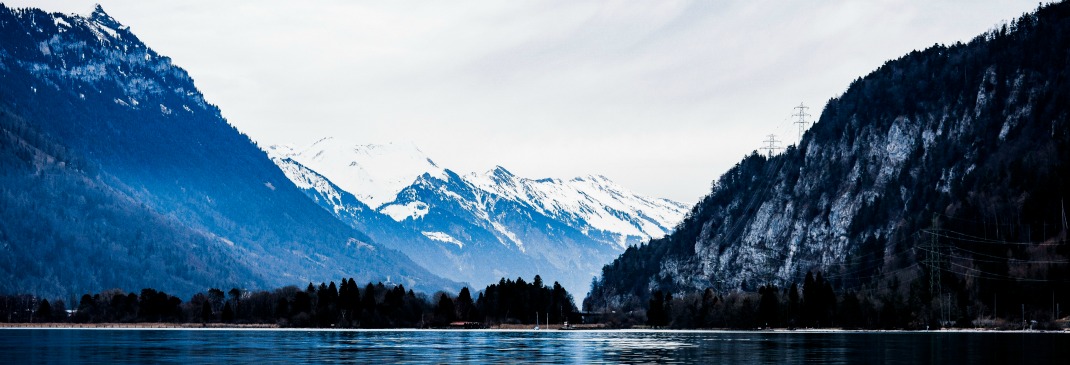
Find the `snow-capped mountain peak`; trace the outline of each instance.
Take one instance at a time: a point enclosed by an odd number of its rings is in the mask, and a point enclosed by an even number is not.
[[[600,175],[590,175],[567,179],[552,178],[532,179],[521,177],[500,166],[481,173],[460,174],[436,165],[414,146],[407,144],[357,145],[328,138],[305,147],[274,146],[268,150],[273,159],[294,183],[324,207],[352,225],[370,233],[374,239],[406,253],[427,267],[440,268],[443,276],[459,281],[490,284],[503,277],[538,274],[559,279],[565,286],[578,290],[587,287],[598,268],[631,245],[664,236],[682,219],[688,207],[671,201],[640,196]],[[346,202],[347,195],[365,204]]]
[[[277,157],[289,158],[317,172],[346,191],[351,193],[359,200],[374,209],[394,200],[398,192],[410,185],[420,176],[425,174],[442,179],[446,179],[445,172],[412,143],[359,144],[328,136],[304,147],[272,146],[267,151]]]
[[[534,208],[539,212],[563,221],[584,222],[591,228],[620,235],[636,237],[642,240],[661,237],[670,231],[679,222],[686,209],[682,204],[663,199],[653,199],[640,196],[619,185],[602,175],[591,175],[564,180],[552,178],[534,179],[520,178],[500,166],[485,173],[471,173],[464,178],[480,189],[510,200],[514,200]],[[623,239],[616,243],[623,249],[628,242]]]

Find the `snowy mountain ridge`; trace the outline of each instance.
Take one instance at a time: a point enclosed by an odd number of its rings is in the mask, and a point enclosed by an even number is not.
[[[486,172],[461,174],[437,165],[412,144],[361,145],[334,138],[324,138],[306,147],[274,146],[267,148],[269,154],[291,180],[324,208],[381,242],[404,252],[422,265],[454,280],[483,284],[495,282],[502,277],[543,275],[575,290],[585,289],[600,267],[628,247],[669,233],[688,209],[683,205],[669,200],[640,196],[602,176],[594,175],[567,179],[532,179],[519,177],[500,166]]]
[[[354,194],[357,199],[373,208],[377,208],[393,200],[397,193],[413,182],[417,176],[427,173],[441,177],[445,176],[443,170],[427,157],[414,144],[400,143],[376,144],[360,144],[350,143],[338,138],[326,137],[304,147],[277,145],[269,147],[267,151],[272,157],[290,158],[330,179],[343,189]]]
[[[688,208],[684,205],[667,199],[642,197],[601,175],[592,175],[565,180],[552,178],[534,179],[518,177],[500,165],[484,173],[448,174],[412,143],[356,144],[333,137],[325,137],[303,148],[290,145],[274,145],[265,149],[274,160],[289,159],[316,173],[319,178],[287,173],[300,188],[316,188],[308,185],[325,178],[373,209],[398,221],[421,218],[429,208],[425,202],[399,200],[397,195],[416,182],[423,175],[440,180],[448,180],[449,175],[459,176],[463,182],[482,192],[480,201],[506,199],[521,203],[545,215],[583,227],[584,232],[591,229],[619,234],[621,238],[614,244],[622,250],[629,244],[664,236],[680,221]],[[285,170],[294,166],[279,165]],[[322,186],[316,190],[330,191]]]
[[[518,177],[500,166],[483,174],[473,173],[464,176],[465,180],[482,190],[504,198],[524,203],[539,212],[563,221],[574,223],[585,222],[590,228],[619,234],[623,237],[639,237],[643,240],[661,237],[670,232],[675,224],[679,222],[687,208],[681,204],[670,200],[648,198],[636,194],[600,175],[592,175],[565,180],[555,179],[531,179]],[[626,248],[628,240],[621,240],[618,245],[621,249]]]

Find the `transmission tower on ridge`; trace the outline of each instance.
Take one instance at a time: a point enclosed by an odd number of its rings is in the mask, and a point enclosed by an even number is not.
[[[766,145],[760,149],[766,150],[768,157],[772,157],[773,153],[783,148],[778,145],[780,141],[775,139],[775,134],[769,134],[768,137],[769,139],[764,141]]]
[[[794,123],[798,125],[799,131],[799,138],[798,143],[801,144],[801,137],[805,129],[809,124],[806,120],[807,117],[812,116],[805,111],[810,107],[807,107],[801,102],[799,106],[793,108],[799,111],[791,116],[799,118]]]

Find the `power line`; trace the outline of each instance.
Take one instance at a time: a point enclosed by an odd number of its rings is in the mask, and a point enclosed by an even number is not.
[[[946,238],[977,243],[985,243],[1007,245],[1018,245],[1045,246],[1060,245],[1068,242],[1068,239],[1049,239],[1042,241],[1009,241],[1001,239],[994,239],[983,237],[975,236],[960,232],[948,230],[942,230],[944,238]],[[945,214],[934,213],[951,220],[975,224],[982,224],[987,226],[1006,227],[1012,227],[1019,226],[1021,224],[984,222],[966,218],[956,217]],[[952,237],[954,235],[959,237]]]
[[[1065,244],[1067,240],[1031,241],[1022,241],[1018,242],[985,238],[974,236],[961,232],[946,230],[925,230],[926,233],[954,240],[973,243],[984,244],[1010,245],[1027,246],[1061,246]]]
[[[915,273],[911,277],[903,279],[908,282],[918,279],[917,278],[920,267],[918,263],[916,263],[894,270],[887,272],[858,278],[860,283],[849,288],[845,287],[841,289],[845,291],[851,291],[857,293],[877,292],[882,289],[890,289],[893,284],[885,280],[877,281],[873,281],[873,279],[895,276],[899,277],[902,272],[907,271]]]
[[[986,263],[1007,264],[1023,265],[1028,264],[1039,265],[1070,264],[1070,261],[1064,260],[1029,260],[1010,258],[976,252],[961,248],[955,248],[956,251],[962,251],[974,256],[961,256],[952,254],[935,253],[937,254],[952,259]],[[991,259],[979,259],[975,256],[986,257]],[[922,247],[921,250],[928,252],[933,252]]]
[[[958,267],[967,270],[967,272],[956,272],[950,269],[944,270],[953,274],[968,276],[972,276],[984,279],[1023,282],[1047,282],[1066,283],[1070,281],[1064,280],[1039,279],[1016,277],[985,271],[971,267],[953,263],[949,263],[953,267]],[[970,273],[969,271],[972,271],[976,273]]]

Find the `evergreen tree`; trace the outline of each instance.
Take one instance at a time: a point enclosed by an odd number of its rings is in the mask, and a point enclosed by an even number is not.
[[[226,323],[232,323],[234,320],[234,313],[231,306],[229,301],[225,303],[225,304],[221,313],[220,318],[221,322]]]
[[[718,299],[713,289],[707,286],[703,293],[699,310],[699,315],[696,324],[698,327],[707,328],[713,327],[713,321],[714,319],[713,312],[718,301]]]
[[[206,323],[211,321],[213,313],[212,311],[211,304],[207,301],[203,301],[202,303],[200,315],[202,323]]]
[[[445,293],[441,293],[434,310],[434,315],[435,323],[440,326],[445,326],[457,319],[455,305],[452,299]]]
[[[338,301],[339,312],[342,320],[346,325],[359,318],[360,312],[360,296],[359,289],[352,278],[347,279],[343,279],[339,288]]]
[[[840,317],[840,324],[845,328],[860,328],[864,326],[863,314],[860,302],[856,294],[848,292],[844,296]]]
[[[221,311],[225,296],[223,291],[219,289],[215,288],[210,288],[208,291],[208,297],[211,302],[213,312],[217,312]]]
[[[663,306],[664,310],[662,321],[662,326],[669,326],[673,317],[674,302],[674,298],[672,293],[666,293]]]
[[[461,320],[467,321],[471,321],[475,320],[474,315],[475,304],[474,303],[469,290],[467,286],[461,289],[456,301],[457,307],[457,311]]]
[[[65,301],[61,300],[57,300],[51,303],[52,317],[52,321],[59,322],[66,322],[68,319],[68,315]]]
[[[373,284],[369,282],[364,289],[362,294],[361,305],[362,311],[361,318],[362,326],[374,326],[375,321],[378,319],[377,305],[378,305],[376,297],[377,297],[376,288]]]
[[[778,318],[779,314],[779,300],[777,297],[777,287],[771,285],[758,288],[761,296],[759,303],[759,320],[760,324],[766,327],[774,326],[778,326],[779,322]]]
[[[822,274],[819,272],[817,279],[820,284],[821,306],[819,315],[820,325],[825,326],[833,326],[833,315],[836,309],[836,296],[834,291],[830,282],[823,278]]]
[[[788,305],[788,324],[789,328],[793,328],[798,322],[801,309],[800,297],[798,287],[796,283],[793,281],[788,291],[788,296],[789,300]]]
[[[806,326],[814,326],[816,321],[818,320],[817,316],[820,299],[819,298],[819,291],[812,272],[808,271],[804,280],[803,290],[802,317],[803,321]]]
[[[306,291],[299,291],[294,294],[294,298],[290,310],[291,322],[296,317],[302,315],[306,318],[309,318],[312,314],[312,299],[310,294]]]
[[[333,281],[327,286],[321,284],[317,293],[316,316],[320,326],[326,327],[335,324],[339,314],[337,303],[339,296],[336,285]]]
[[[661,290],[657,290],[652,295],[648,305],[647,314],[647,325],[654,327],[665,327],[667,314],[664,305],[664,295]]]
[[[51,322],[53,318],[52,314],[52,308],[48,300],[46,299],[41,301],[36,311],[35,316],[35,321],[44,323],[45,322]]]
[[[276,300],[274,315],[276,321],[289,317],[290,315],[289,301],[283,296],[279,296]]]
[[[559,323],[566,321],[570,321],[577,322],[579,319],[576,314],[576,309],[573,303],[573,298],[559,283],[555,281],[551,290],[550,301],[550,314],[554,322]]]
[[[80,299],[76,314],[74,320],[80,323],[93,323],[97,305],[92,296],[88,294],[84,294]]]

